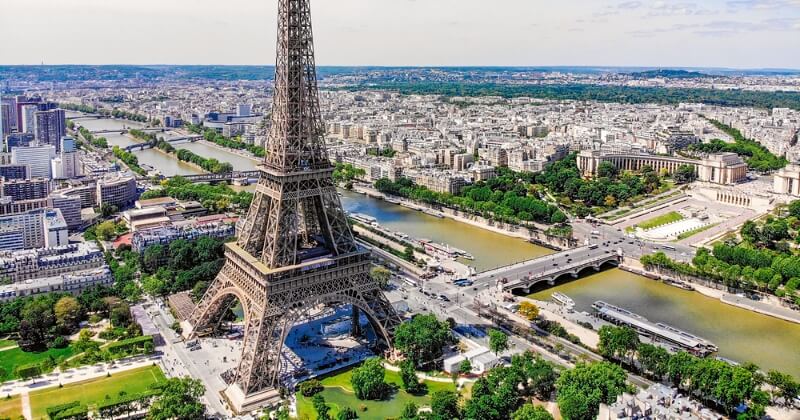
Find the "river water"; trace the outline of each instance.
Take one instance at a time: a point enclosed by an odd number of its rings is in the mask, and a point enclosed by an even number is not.
[[[738,361],[752,361],[765,369],[778,369],[800,378],[800,325],[743,310],[693,292],[689,292],[617,269],[611,269],[572,281],[532,294],[535,299],[548,299],[553,292],[560,291],[574,299],[579,311],[590,311],[593,301],[602,300],[626,308],[657,322],[664,322],[710,340],[720,347],[720,355]],[[380,224],[392,230],[404,232],[416,238],[426,238],[465,250],[475,257],[475,261],[464,261],[480,271],[548,254],[552,251],[527,242],[451,220],[436,218],[420,212],[348,191],[342,191],[342,204],[347,211],[362,213],[375,217]],[[201,173],[199,169],[180,162],[173,156],[155,150],[135,151],[140,162],[157,168],[165,175]],[[210,145],[198,143],[177,144],[176,147],[188,149],[202,156],[229,162],[238,170],[249,170],[255,168],[257,161]],[[80,120],[81,124],[91,130],[111,129],[142,126],[138,123],[116,120]],[[116,134],[105,135],[111,145],[125,146],[135,143],[134,139]]]

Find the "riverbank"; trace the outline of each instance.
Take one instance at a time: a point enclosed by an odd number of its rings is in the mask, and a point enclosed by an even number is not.
[[[393,201],[387,201],[387,198],[399,201],[399,205],[414,210],[428,210],[436,212],[446,218],[473,226],[496,233],[533,242],[538,245],[547,247],[554,250],[564,250],[570,246],[564,241],[556,241],[539,230],[497,222],[489,221],[479,216],[471,215],[468,217],[459,211],[445,207],[441,208],[437,208],[421,203],[410,203],[406,200],[398,197],[391,197],[372,188],[361,185],[354,185],[353,191],[363,194],[395,204]]]
[[[789,322],[800,324],[800,312],[789,309],[782,306],[770,297],[766,297],[765,300],[757,301],[741,296],[733,294],[693,281],[681,277],[680,281],[691,284],[695,291],[703,295],[720,301],[726,304],[760,314],[769,316]],[[624,262],[619,268],[626,271],[659,281],[665,277],[658,273],[645,269],[640,262],[626,257]]]

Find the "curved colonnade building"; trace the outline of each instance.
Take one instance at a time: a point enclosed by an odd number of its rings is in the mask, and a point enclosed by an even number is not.
[[[600,164],[604,162],[610,162],[619,170],[637,171],[646,166],[652,167],[655,171],[659,172],[663,169],[670,173],[675,172],[680,166],[685,165],[693,167],[699,181],[725,185],[732,185],[746,180],[748,167],[746,163],[735,153],[723,153],[710,155],[704,159],[696,160],[670,156],[666,156],[639,154],[610,154],[594,150],[584,150],[579,153],[577,159],[577,165],[583,177],[594,177]]]

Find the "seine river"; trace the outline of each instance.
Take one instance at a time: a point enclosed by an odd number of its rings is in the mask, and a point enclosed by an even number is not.
[[[546,299],[557,290],[575,299],[579,311],[590,311],[593,301],[602,300],[631,310],[657,322],[664,322],[711,340],[720,347],[720,355],[738,361],[752,361],[764,369],[779,369],[800,378],[800,325],[757,314],[728,305],[695,292],[689,292],[616,269],[612,269],[562,284],[533,294],[533,298]],[[404,232],[412,236],[449,244],[473,254],[475,260],[466,262],[480,271],[544,255],[552,251],[526,242],[448,219],[440,219],[403,207],[343,190],[342,203],[346,210],[371,215],[389,229]],[[155,150],[135,151],[140,162],[157,168],[165,175],[200,173],[195,167],[181,163],[171,156]],[[188,149],[202,156],[229,162],[238,170],[254,169],[255,160],[213,146],[197,143],[175,145]],[[113,120],[80,120],[81,124],[91,130],[111,129],[141,126],[137,123]],[[105,136],[112,145],[126,146],[137,142],[130,137],[112,134]]]

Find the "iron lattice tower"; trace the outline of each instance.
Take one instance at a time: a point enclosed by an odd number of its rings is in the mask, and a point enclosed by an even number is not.
[[[369,274],[370,264],[369,252],[356,245],[332,178],[333,170],[324,143],[324,127],[320,115],[309,0],[279,0],[277,55],[271,127],[260,177],[249,211],[241,226],[238,242],[226,244],[226,263],[195,309],[189,320],[194,335],[208,331],[220,322],[222,316],[236,298],[241,302],[245,315],[245,326],[242,354],[234,382],[225,392],[238,412],[253,408],[260,396],[279,386],[283,343],[289,330],[310,309],[320,305],[351,304],[355,321],[360,311],[366,315],[378,336],[388,344],[392,333],[400,319]],[[358,323],[354,322],[354,332],[358,332]]]

